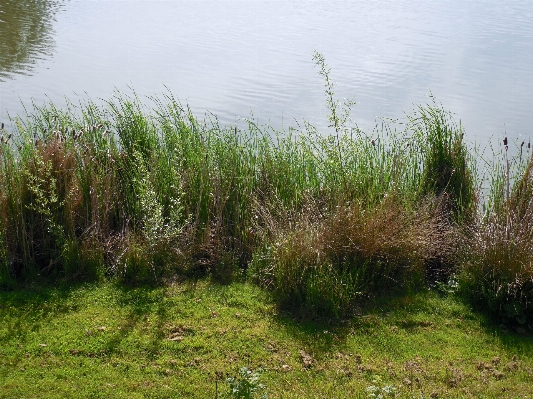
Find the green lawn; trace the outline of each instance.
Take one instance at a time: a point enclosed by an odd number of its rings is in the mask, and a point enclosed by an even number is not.
[[[269,398],[322,398],[383,397],[447,398],[452,397],[533,397],[533,338],[491,324],[453,296],[443,297],[434,292],[425,292],[377,302],[349,320],[336,325],[302,320],[278,310],[266,292],[249,283],[234,283],[225,287],[203,280],[197,282],[175,283],[157,288],[128,288],[110,283],[62,288],[36,288],[13,292],[0,292],[0,398],[91,398],[215,398],[217,385],[220,399],[228,392],[227,376],[237,376],[241,366],[254,371],[262,367],[261,379]]]

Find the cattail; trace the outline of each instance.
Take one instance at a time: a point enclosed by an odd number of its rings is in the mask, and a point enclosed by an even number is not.
[[[506,136],[503,141],[504,145],[507,146],[508,145],[508,141]]]
[[[1,130],[4,130],[4,123],[1,123]]]

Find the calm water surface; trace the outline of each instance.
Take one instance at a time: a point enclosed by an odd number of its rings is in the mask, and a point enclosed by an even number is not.
[[[418,104],[429,102],[430,92],[447,109],[457,114],[471,139],[483,144],[492,136],[531,137],[533,130],[533,1],[441,1],[411,0],[375,1],[365,0],[343,1],[264,0],[226,1],[12,0],[0,0],[0,120],[24,113],[24,106],[52,101],[61,107],[67,98],[73,101],[110,99],[115,89],[132,94],[131,88],[149,106],[148,97],[164,93],[168,88],[181,102],[189,104],[197,116],[203,117],[207,110],[218,116],[222,123],[234,123],[253,114],[256,121],[286,128],[306,120],[326,132],[328,123],[322,79],[312,60],[313,50],[323,53],[329,65],[339,98],[351,98],[357,102],[352,116],[362,129],[371,130],[379,117],[401,118]]]

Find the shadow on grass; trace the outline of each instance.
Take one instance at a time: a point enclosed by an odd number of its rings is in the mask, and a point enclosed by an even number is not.
[[[386,297],[380,298],[378,307],[382,312],[395,314],[396,318],[402,317],[399,327],[411,332],[420,327],[425,327],[426,320],[416,317],[416,314],[430,316],[436,313],[435,306],[440,306],[441,315],[450,319],[456,319],[479,326],[482,331],[488,335],[496,338],[509,353],[518,353],[528,354],[533,353],[533,330],[531,326],[515,324],[502,324],[502,320],[482,306],[474,305],[466,298],[457,293],[444,293],[437,290],[426,290],[413,295],[404,296],[388,301]]]
[[[342,320],[305,318],[298,310],[282,311],[273,319],[285,332],[300,343],[300,345],[319,357],[338,351],[343,351],[349,344],[349,336],[354,335],[380,336],[390,342],[401,343],[401,338],[397,338],[394,331],[403,330],[409,334],[430,334],[436,328],[453,328],[458,329],[451,334],[466,333],[469,329],[477,327],[489,336],[495,337],[508,353],[529,357],[533,350],[533,336],[521,334],[504,327],[479,309],[472,309],[470,305],[460,297],[453,294],[446,295],[430,290],[421,290],[417,292],[408,292],[377,296],[361,304],[357,314],[350,318]],[[450,320],[455,327],[444,326]],[[396,348],[391,348],[392,354]]]
[[[367,317],[368,315],[373,314],[377,311],[381,313],[385,311],[380,308],[381,301],[377,302],[374,298],[368,298],[356,305],[353,310],[353,316],[344,318],[325,317],[317,316],[315,312],[309,312],[304,309],[298,308],[290,308],[286,306],[279,308],[279,313],[274,317],[274,321],[289,335],[303,346],[318,355],[341,350],[346,347],[348,336],[352,334],[356,331],[363,333],[375,326],[376,317]]]
[[[518,354],[529,354],[533,353],[533,324],[509,323],[502,323],[501,317],[490,312],[485,308],[478,305],[473,305],[472,311],[479,319],[480,325],[487,334],[491,334],[499,340],[501,344],[508,352]],[[458,298],[458,300],[469,303],[466,299]]]
[[[31,335],[40,330],[54,319],[70,313],[82,312],[84,307],[91,306],[86,302],[92,300],[83,294],[85,289],[90,290],[96,286],[89,283],[63,283],[59,285],[44,281],[38,281],[12,291],[0,291],[0,326],[0,347],[15,344],[21,347],[31,340]],[[119,328],[107,332],[105,341],[93,349],[71,347],[70,352],[74,355],[92,357],[107,357],[121,350],[121,345],[139,328],[146,328],[146,321],[150,317],[150,331],[148,343],[143,343],[142,351],[149,358],[154,358],[158,353],[166,332],[165,327],[168,317],[168,309],[165,302],[166,288],[159,286],[143,286],[133,287],[117,283],[111,283],[112,289],[111,306],[124,310],[126,314],[120,315]]]
[[[122,342],[128,338],[134,331],[138,327],[146,323],[148,317],[155,318],[155,321],[151,327],[150,342],[144,349],[145,354],[148,359],[153,360],[159,353],[162,341],[165,335],[165,327],[169,318],[168,313],[168,309],[165,302],[166,294],[165,288],[151,285],[135,287],[120,284],[116,284],[115,287],[118,295],[115,299],[116,304],[122,308],[128,309],[128,313],[123,319],[119,327],[106,342],[105,349],[106,354],[112,354],[118,351]]]
[[[0,290],[0,323],[6,327],[7,332],[0,336],[0,344],[15,339],[24,343],[28,334],[40,328],[42,324],[59,315],[77,311],[80,305],[73,298],[74,293],[79,291],[87,283],[52,284],[46,281],[37,281],[13,291],[4,291]]]
[[[276,315],[272,320],[288,335],[299,342],[301,346],[306,348],[315,354],[323,354],[335,351],[345,346],[346,340],[350,330],[348,323],[334,322],[327,319],[313,319],[298,317],[294,313],[283,311]]]

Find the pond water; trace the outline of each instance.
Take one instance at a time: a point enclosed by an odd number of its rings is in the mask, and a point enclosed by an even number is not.
[[[312,57],[315,50],[323,54],[330,67],[337,97],[356,100],[351,116],[362,129],[371,130],[380,117],[402,118],[417,105],[429,102],[431,94],[462,123],[469,139],[484,144],[492,137],[530,138],[533,131],[533,2],[528,1],[398,0],[309,1],[299,0],[194,1],[44,0],[0,0],[0,119],[23,114],[25,106],[52,101],[62,107],[67,98],[73,101],[109,99],[116,89],[130,95],[133,89],[143,102],[168,90],[183,103],[188,103],[200,119],[210,110],[224,124],[236,123],[251,116],[259,124],[268,123],[277,128],[296,126],[305,119],[326,133],[328,122],[323,83]]]

